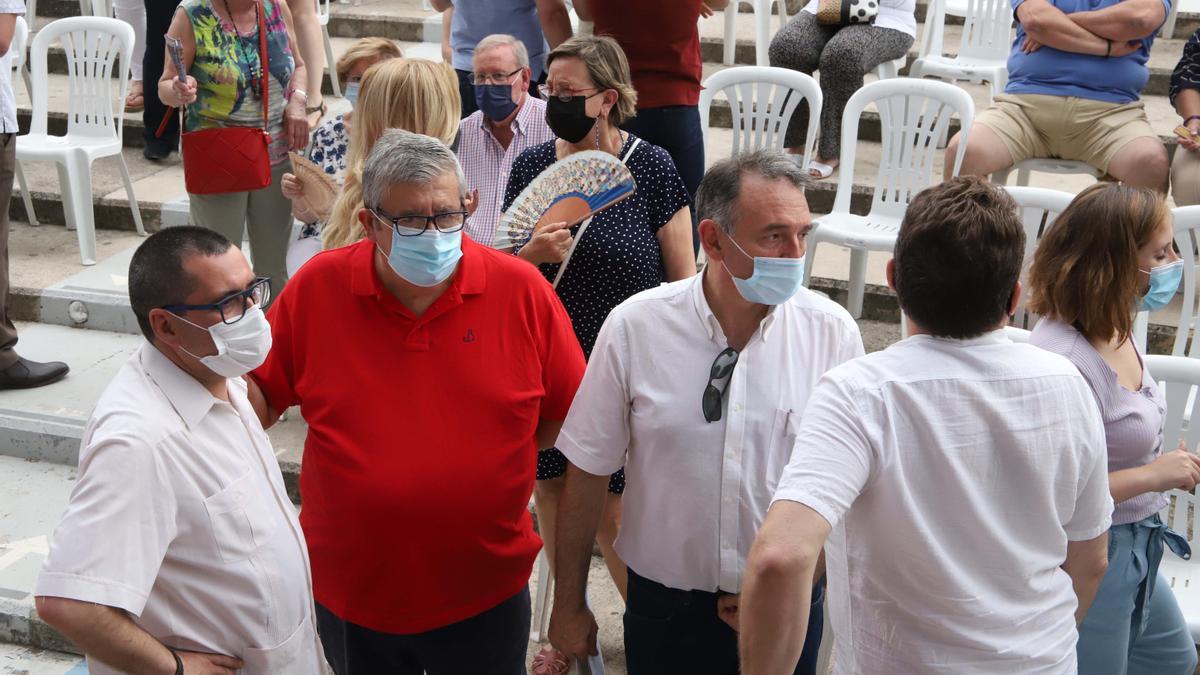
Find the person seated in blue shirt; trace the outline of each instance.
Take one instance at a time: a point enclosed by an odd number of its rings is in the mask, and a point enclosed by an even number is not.
[[[1084,162],[1125,183],[1166,192],[1169,165],[1166,148],[1149,124],[1140,95],[1150,76],[1146,65],[1154,36],[1169,13],[1171,0],[1012,0],[1018,26],[1008,66],[1010,76],[1005,92],[977,116],[969,135],[961,171],[962,175],[989,175],[1028,158],[1060,158]],[[946,157],[955,157],[961,133],[951,140]],[[947,162],[947,178],[953,163]]]

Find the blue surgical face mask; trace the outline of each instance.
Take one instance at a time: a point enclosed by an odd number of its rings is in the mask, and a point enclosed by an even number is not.
[[[496,122],[506,119],[518,106],[512,98],[512,84],[475,84],[474,90],[477,107],[482,111],[484,116],[491,121]]]
[[[462,231],[443,233],[432,227],[416,236],[400,236],[393,231],[391,249],[387,257],[389,265],[396,274],[410,283],[423,287],[433,287],[450,277],[462,256]],[[382,254],[382,250],[376,243],[376,247]]]
[[[796,294],[802,285],[804,276],[804,258],[782,258],[749,256],[730,236],[725,237],[745,256],[753,260],[753,272],[750,278],[740,279],[726,267],[740,295],[749,302],[767,305],[778,305],[784,303]]]
[[[1141,299],[1139,307],[1141,310],[1154,311],[1162,308],[1169,304],[1179,287],[1183,274],[1185,262],[1181,259],[1173,262],[1151,268],[1148,272],[1144,270],[1140,270],[1149,274],[1149,290]]]
[[[357,107],[357,100],[361,83],[359,82],[351,82],[346,85],[344,92],[345,97],[353,107]]]

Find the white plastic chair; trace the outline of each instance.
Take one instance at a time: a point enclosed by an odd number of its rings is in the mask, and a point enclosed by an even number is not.
[[[1183,298],[1179,315],[1174,320],[1176,332],[1171,354],[1177,356],[1186,356],[1200,360],[1200,344],[1194,344],[1188,349],[1189,334],[1200,327],[1200,314],[1197,310],[1197,297],[1196,286],[1198,275],[1197,266],[1200,262],[1200,205],[1178,207],[1173,210],[1175,243],[1179,253],[1185,263],[1181,288],[1183,292]]]
[[[1081,174],[1090,175],[1098,179],[1103,174],[1098,169],[1082,161],[1051,158],[1031,158],[1016,163],[1011,167],[992,173],[991,182],[1001,185],[1005,185],[1011,172],[1015,170],[1017,174],[1017,186],[1025,186],[1029,184],[1031,171],[1059,174]]]
[[[952,57],[943,54],[946,12],[946,0],[933,0],[926,22],[919,56],[910,67],[910,78],[932,77],[953,83],[962,79],[973,83],[990,82],[992,96],[1003,92],[1008,78],[1007,61],[1011,48],[1012,10],[1009,0],[967,0],[968,8],[964,23],[961,44],[957,55]]]
[[[334,66],[335,62],[329,30],[330,12],[330,0],[314,0],[317,4],[317,10],[316,14],[318,22],[322,30],[324,46],[329,75],[334,95],[338,97],[343,96],[337,72]]]
[[[32,87],[26,66],[29,35],[28,25],[24,18],[18,16],[15,22],[14,33],[9,49],[11,70],[10,74],[18,72],[22,73],[26,80],[27,90],[32,98]],[[37,225],[33,202],[21,164],[17,160],[14,170],[25,208],[29,224]]]
[[[1028,274],[1038,242],[1061,212],[1069,205],[1074,196],[1069,193],[1041,188],[1027,187],[1007,187],[1006,190],[1018,204],[1018,215],[1022,220],[1026,236],[1025,249],[1020,277],[1024,291],[1010,326],[1016,330],[1023,329],[1027,331],[1032,329],[1037,320],[1036,316],[1028,313],[1024,300],[1029,294]]]
[[[530,636],[530,641],[540,642],[546,637],[549,624],[552,604],[554,581],[551,574],[547,556],[543,547],[536,558],[537,578],[537,589],[533,600]]]
[[[1187,407],[1200,383],[1200,360],[1178,356],[1148,355],[1144,357],[1145,366],[1160,387],[1166,401],[1166,416],[1164,420],[1163,450],[1174,449],[1180,438],[1184,439],[1188,448],[1195,449],[1200,438],[1200,426],[1187,423],[1184,417]],[[1200,642],[1200,559],[1182,560],[1168,548],[1164,551],[1159,570],[1171,588],[1195,642]],[[1171,490],[1166,493],[1171,501],[1160,515],[1165,523],[1173,530],[1187,539],[1195,554],[1200,554],[1200,524],[1196,521],[1200,502],[1196,493]]]
[[[717,94],[724,94],[729,103],[733,127],[732,155],[764,148],[782,148],[788,124],[802,99],[808,102],[809,116],[802,166],[807,166],[817,133],[823,98],[819,85],[811,76],[789,69],[764,66],[747,66],[727,69],[711,75],[704,81],[699,103],[702,132],[708,137],[710,108]]]
[[[772,37],[769,26],[772,4],[776,5],[779,16],[779,24],[781,29],[788,21],[786,0],[746,0],[752,5],[754,14],[756,66],[769,66],[768,48]],[[736,0],[731,0],[729,5],[724,11],[724,65],[729,66],[734,64],[736,45],[736,21],[740,3]]]
[[[1173,38],[1175,31],[1179,8],[1179,2],[1172,2],[1170,10],[1158,34],[1161,38],[1168,39]]]
[[[809,237],[804,285],[809,284],[819,244],[826,243],[851,248],[847,310],[856,318],[861,316],[868,251],[889,251],[893,249],[898,228],[910,200],[916,193],[934,183],[934,164],[936,145],[949,126],[952,114],[958,116],[965,137],[972,126],[974,107],[971,97],[960,88],[943,82],[899,78],[868,83],[848,100],[842,120],[841,169],[832,213],[817,218]],[[854,180],[859,120],[867,105],[873,103],[879,111],[882,139],[880,163],[869,213],[864,217],[850,212]],[[960,143],[953,165],[953,176],[959,173],[966,144]]]
[[[874,72],[878,80],[890,79],[899,77],[899,70],[904,67],[907,61],[907,54],[891,61],[886,61],[876,66]]]
[[[145,233],[128,168],[122,155],[123,121],[123,102],[127,92],[134,37],[133,27],[123,21],[101,17],[68,17],[51,23],[38,32],[32,43],[33,109],[30,133],[18,137],[16,152],[18,160],[48,160],[57,164],[66,224],[77,231],[83,265],[95,264],[96,241],[90,165],[98,158],[112,156],[117,158],[136,228],[140,235]],[[68,63],[67,98],[67,132],[64,137],[48,134],[48,72],[47,55],[50,44],[61,43]],[[112,77],[119,58],[118,78]],[[119,90],[114,98],[113,82]]]

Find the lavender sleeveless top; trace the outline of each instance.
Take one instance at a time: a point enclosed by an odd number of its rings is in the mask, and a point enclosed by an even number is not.
[[[1051,318],[1043,318],[1034,329],[1030,340],[1032,344],[1065,357],[1075,365],[1092,389],[1105,426],[1109,472],[1138,467],[1152,462],[1162,452],[1165,400],[1144,365],[1141,388],[1133,392],[1120,385],[1116,373],[1079,331],[1072,326]],[[1148,492],[1116,504],[1112,520],[1113,525],[1133,523],[1162,510],[1169,501],[1162,493]],[[1176,444],[1172,438],[1171,449]],[[1139,362],[1143,358],[1139,350]]]

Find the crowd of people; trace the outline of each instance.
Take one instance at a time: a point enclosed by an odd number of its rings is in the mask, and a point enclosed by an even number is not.
[[[360,38],[332,65],[354,109],[318,124],[323,55],[313,55],[308,2],[272,0],[181,0],[169,15],[147,0],[144,23],[181,41],[183,73],[149,40],[133,105],[156,117],[146,156],[166,157],[179,141],[167,106],[184,108],[181,131],[267,124],[272,184],[258,191],[189,195],[193,225],[163,229],[137,247],[128,274],[130,303],[145,341],[102,395],[83,436],[78,483],[53,538],[36,591],[38,614],[88,653],[90,673],[385,673],[562,675],[597,650],[597,626],[586,596],[594,545],[622,598],[626,666],[631,674],[815,674],[825,611],[830,613],[837,673],[1193,673],[1198,652],[1170,588],[1156,570],[1166,548],[1188,557],[1188,542],[1161,522],[1165,491],[1200,483],[1200,456],[1162,434],[1167,404],[1132,337],[1132,312],[1168,304],[1182,279],[1166,194],[1199,200],[1200,140],[1181,140],[1172,166],[1138,99],[1153,38],[1170,7],[1162,0],[1018,0],[1010,82],[968,134],[962,174],[920,192],[908,206],[887,271],[910,337],[867,356],[857,324],[839,304],[803,286],[806,237],[814,225],[805,190],[838,170],[841,110],[868,72],[912,47],[916,25],[914,0],[882,0],[875,23],[828,26],[813,0],[771,42],[772,64],[820,74],[825,97],[815,160],[798,163],[808,111],[797,110],[783,146],[706,163],[697,105],[702,80],[698,22],[726,1],[574,0],[596,35],[573,35],[564,0],[432,0],[447,13],[449,64],[406,58],[390,39]],[[637,192],[591,218],[585,234],[565,223],[541,223],[519,247],[496,249],[502,213],[550,166],[584,150],[608,153],[629,168]],[[1041,237],[1024,283],[1026,235],[1012,198],[980,177],[1031,157],[1081,159],[1113,178],[1082,191]],[[307,424],[297,517],[266,431],[294,406]],[[543,546],[555,583],[548,644],[528,662],[531,571]],[[1200,132],[1200,32],[1172,76],[1171,99],[1189,129]],[[321,206],[288,153],[300,153],[338,187],[337,198]],[[1040,319],[1027,345],[1012,343],[1004,329],[1024,296]],[[0,0],[0,18],[21,2]],[[253,264],[238,246],[248,233]]]

